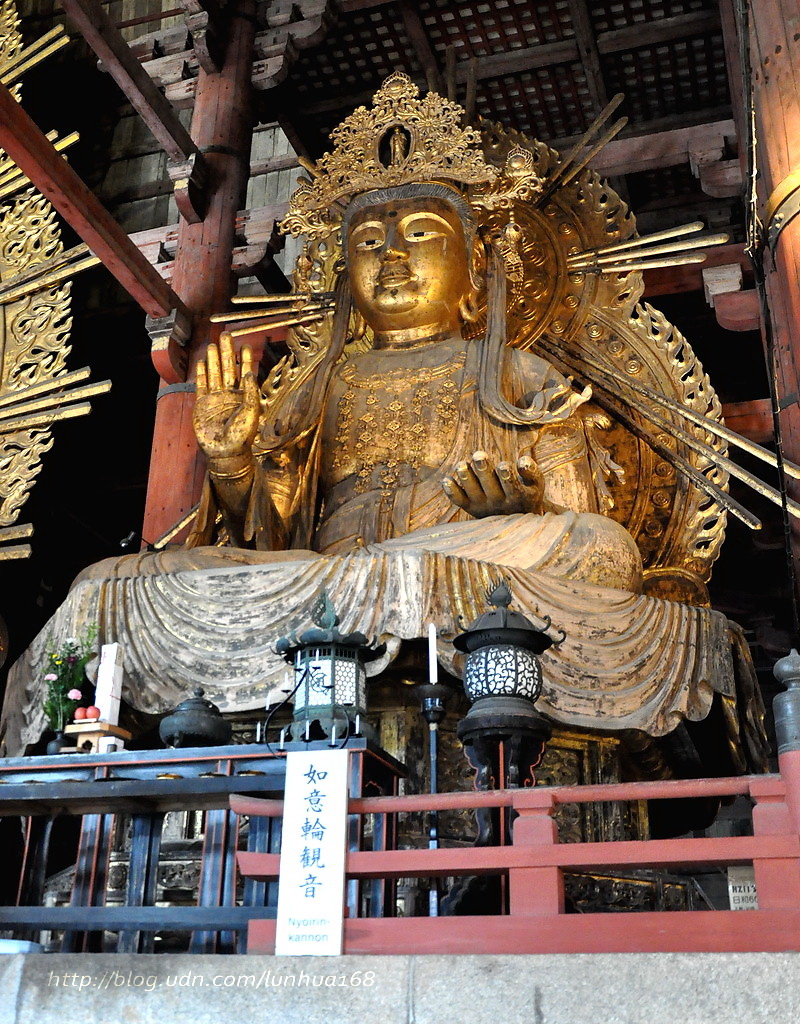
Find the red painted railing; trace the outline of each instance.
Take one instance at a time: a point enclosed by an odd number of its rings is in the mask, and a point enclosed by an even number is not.
[[[509,914],[504,916],[456,917],[357,918],[345,920],[344,952],[381,954],[702,951],[800,951],[800,754],[800,750],[780,757],[780,774],[709,780],[691,780],[400,797],[354,799],[349,802],[350,814],[376,814],[502,806],[516,811],[512,846],[425,850],[355,851],[347,854],[347,877],[360,879],[502,874],[508,878]],[[564,913],[564,872],[617,869],[722,867],[753,863],[760,909],[748,911]],[[558,804],[747,795],[753,800],[753,836],[559,844],[552,812]],[[245,877],[265,881],[279,878],[279,854],[238,853],[239,870]],[[253,920],[248,930],[248,953],[274,952],[275,921]],[[283,803],[235,795],[231,807],[239,814],[280,816]]]

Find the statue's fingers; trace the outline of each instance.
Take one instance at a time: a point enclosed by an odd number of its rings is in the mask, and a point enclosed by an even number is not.
[[[480,481],[472,466],[467,462],[460,462],[456,468],[454,478],[466,495],[471,504],[482,504],[485,500],[486,496]]]
[[[219,349],[221,364],[221,383],[223,388],[228,389],[235,388],[237,384],[236,363],[236,357],[232,337],[229,332],[224,332],[220,335],[219,344]]]
[[[541,473],[535,460],[529,455],[522,455],[517,462],[517,467],[521,480],[528,485],[534,485],[540,482],[541,478]]]
[[[222,388],[220,365],[220,356],[218,347],[214,343],[210,343],[206,355],[208,389],[211,391],[218,391]]]
[[[206,366],[206,361],[201,359],[196,366],[196,392],[197,396],[205,395],[208,391],[208,384]]]
[[[470,502],[466,494],[453,477],[445,477],[442,481],[442,486],[449,499],[457,506],[464,509],[468,508]]]
[[[244,399],[242,408],[247,411],[249,417],[258,419],[258,415],[261,410],[261,395],[258,389],[258,384],[251,369],[245,373],[243,365],[242,372],[242,392]]]
[[[501,487],[494,469],[491,464],[487,453],[483,451],[475,451],[471,460],[471,467],[483,493],[483,498],[493,503],[503,500],[504,493]]]
[[[248,373],[253,373],[253,354],[251,346],[246,345],[242,347],[240,355],[241,363],[241,377],[242,381],[246,377]]]
[[[498,481],[506,500],[511,500],[519,497],[520,491],[519,478],[510,464],[506,462],[500,462],[496,468],[496,477]]]

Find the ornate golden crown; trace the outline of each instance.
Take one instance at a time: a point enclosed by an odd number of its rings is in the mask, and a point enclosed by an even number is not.
[[[541,187],[541,179],[534,173],[531,153],[518,147],[510,153],[502,173],[487,163],[481,150],[481,133],[471,126],[462,127],[465,111],[461,106],[432,92],[420,98],[418,88],[408,76],[398,71],[389,76],[375,95],[372,108],[359,107],[330,134],[335,147],[310,169],[314,180],[301,179],[290,201],[289,212],[280,224],[280,229],[295,236],[305,234],[311,241],[329,236],[340,224],[342,210],[353,196],[372,190],[423,182],[442,182],[474,187],[466,197],[474,207],[509,208],[514,199],[530,199]]]

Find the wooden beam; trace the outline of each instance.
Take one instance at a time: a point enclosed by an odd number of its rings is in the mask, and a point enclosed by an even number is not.
[[[705,263],[648,270],[643,272],[645,287],[644,296],[648,299],[657,295],[676,294],[691,291],[702,291],[704,287],[702,273],[703,268],[715,267],[737,262],[741,264],[745,281],[752,281],[752,265],[744,250],[742,242],[709,248]]]
[[[580,62],[581,56],[578,45],[574,40],[564,40],[556,42],[537,45],[476,58],[476,64],[478,80],[495,78],[548,67],[558,64]],[[463,60],[456,65],[456,81],[460,84],[466,82],[469,72],[469,61]]]
[[[444,82],[440,68],[421,19],[414,7],[406,0],[401,0],[398,4],[404,27],[418,59],[424,69],[429,90],[440,93],[444,93]]]
[[[756,289],[750,289],[745,291],[735,291],[722,293],[715,296],[714,309],[717,321],[725,329],[738,332],[759,330],[761,326],[761,309],[758,295]]]
[[[180,299],[166,284],[100,202],[42,133],[5,86],[0,86],[0,146],[64,218],[131,296],[152,317],[162,317],[177,309],[187,318],[188,314]]]
[[[599,33],[597,37],[597,45],[600,53],[605,54],[636,49],[646,46],[660,45],[680,39],[721,31],[720,13],[699,11],[687,14],[641,22],[621,28]]]
[[[70,21],[80,32],[98,57],[105,70],[111,75],[166,153],[170,164],[170,176],[174,183],[176,203],[182,216],[192,224],[202,220],[205,205],[204,190],[206,176],[203,158],[169,102],[159,90],[130,49],[119,31],[108,18],[97,0],[61,0],[61,4]]]
[[[723,404],[722,410],[726,426],[752,441],[763,445],[774,441],[774,426],[772,408],[769,399],[760,399],[746,402],[728,403]]]
[[[569,0],[570,15],[586,77],[586,82],[592,101],[595,115],[608,105],[609,99],[603,76],[598,45],[587,6],[586,0]]]
[[[171,161],[178,163],[186,161],[197,152],[197,148],[172,107],[160,92],[113,24],[109,20],[97,0],[59,0],[70,21],[86,40],[101,62],[104,68],[113,78],[141,117]]]
[[[631,137],[618,138],[609,143],[592,161],[591,167],[604,177],[620,174],[627,174],[662,168],[686,163],[697,146],[717,139],[721,147],[726,139],[735,138],[736,132],[733,120],[725,119],[709,123],[668,130],[656,131]],[[563,145],[557,141],[552,144],[558,149]]]

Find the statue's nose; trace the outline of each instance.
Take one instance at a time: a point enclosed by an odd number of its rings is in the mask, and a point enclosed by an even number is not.
[[[403,244],[403,240],[397,228],[393,226],[388,231],[381,254],[381,260],[384,262],[390,262],[399,260],[408,257],[407,247]]]

